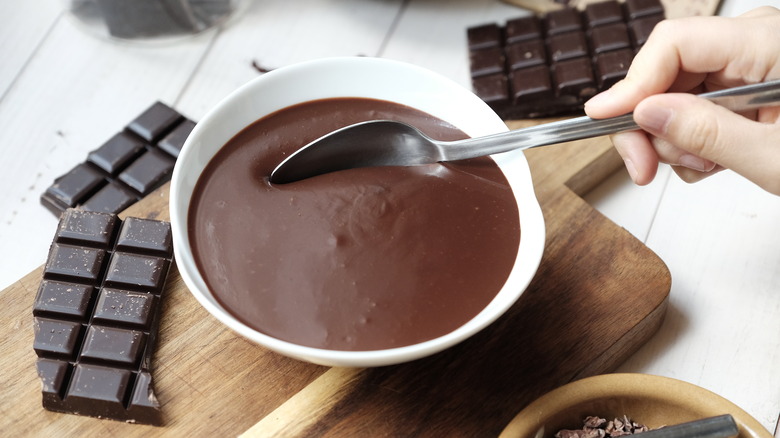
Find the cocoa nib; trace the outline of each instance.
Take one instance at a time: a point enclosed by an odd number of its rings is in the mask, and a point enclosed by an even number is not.
[[[604,417],[589,416],[584,419],[582,428],[573,430],[565,429],[559,431],[555,434],[555,438],[610,438],[619,437],[641,433],[650,429],[646,426],[633,421],[625,415],[622,417],[607,421]]]

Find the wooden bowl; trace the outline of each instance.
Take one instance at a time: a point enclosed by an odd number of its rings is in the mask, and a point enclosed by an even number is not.
[[[583,419],[588,416],[598,416],[609,420],[625,416],[652,429],[666,425],[672,425],[724,414],[731,414],[739,427],[739,438],[772,438],[771,434],[756,420],[733,403],[709,391],[695,385],[671,378],[642,374],[606,374],[575,381],[554,390],[536,400],[521,411],[501,433],[500,438],[520,437],[525,438],[553,437],[556,432],[562,429],[577,429],[582,427]]]

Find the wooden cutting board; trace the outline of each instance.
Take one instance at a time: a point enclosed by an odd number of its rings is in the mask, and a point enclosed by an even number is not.
[[[158,428],[49,412],[41,408],[40,382],[36,374],[31,307],[41,278],[41,267],[2,291],[2,353],[0,363],[4,378],[0,391],[0,430],[18,435],[53,436],[117,435],[122,436],[236,436],[313,436],[378,435],[403,436],[496,436],[519,410],[543,393],[573,380],[615,369],[656,331],[665,315],[671,275],[662,261],[638,240],[586,204],[580,196],[620,167],[621,161],[605,137],[529,151],[528,155],[547,226],[546,249],[536,278],[514,307],[503,317],[476,336],[442,353],[406,364],[370,369],[327,368],[289,359],[255,345],[227,330],[204,310],[189,293],[175,268],[171,272],[165,294],[160,337],[154,359],[155,392],[162,405],[166,425]],[[168,185],[166,185],[122,215],[167,219]],[[512,129],[524,124],[512,121]]]

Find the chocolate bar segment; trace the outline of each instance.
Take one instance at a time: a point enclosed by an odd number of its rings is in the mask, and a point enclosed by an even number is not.
[[[613,0],[587,4],[582,10],[567,7],[541,15],[534,15],[508,20],[504,26],[493,23],[467,28],[471,79],[474,92],[504,119],[546,117],[581,112],[585,101],[597,93],[608,88],[624,77],[636,51],[645,43],[655,25],[665,17],[660,0],[627,0],[623,3]]]
[[[114,214],[68,209],[61,216],[33,308],[35,334],[33,348],[38,356],[37,369],[42,382],[42,407],[52,411],[156,425],[161,425],[162,419],[159,404],[153,394],[150,366],[159,326],[163,290],[172,259],[172,243],[170,223],[137,218],[120,219]]]
[[[111,213],[118,213],[141,199],[170,179],[175,162],[187,137],[196,124],[162,102],[156,102],[133,120],[121,131],[115,134],[99,147],[89,153],[86,160],[55,180],[52,186],[48,187],[40,198],[42,205],[58,216],[68,208],[79,208],[84,210]]]

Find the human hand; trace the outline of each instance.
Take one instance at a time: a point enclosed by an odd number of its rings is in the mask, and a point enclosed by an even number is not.
[[[613,117],[633,111],[635,121],[643,130],[617,134],[612,137],[613,144],[624,160],[632,180],[639,185],[649,184],[655,176],[659,162],[671,164],[678,175],[687,182],[695,182],[726,168],[732,169],[772,193],[780,195],[780,107],[771,107],[737,114],[690,93],[700,93],[780,78],[780,10],[765,5],[736,18],[712,17],[696,17],[668,20],[659,23],[633,61],[626,78],[585,103],[585,112],[592,118]]]

